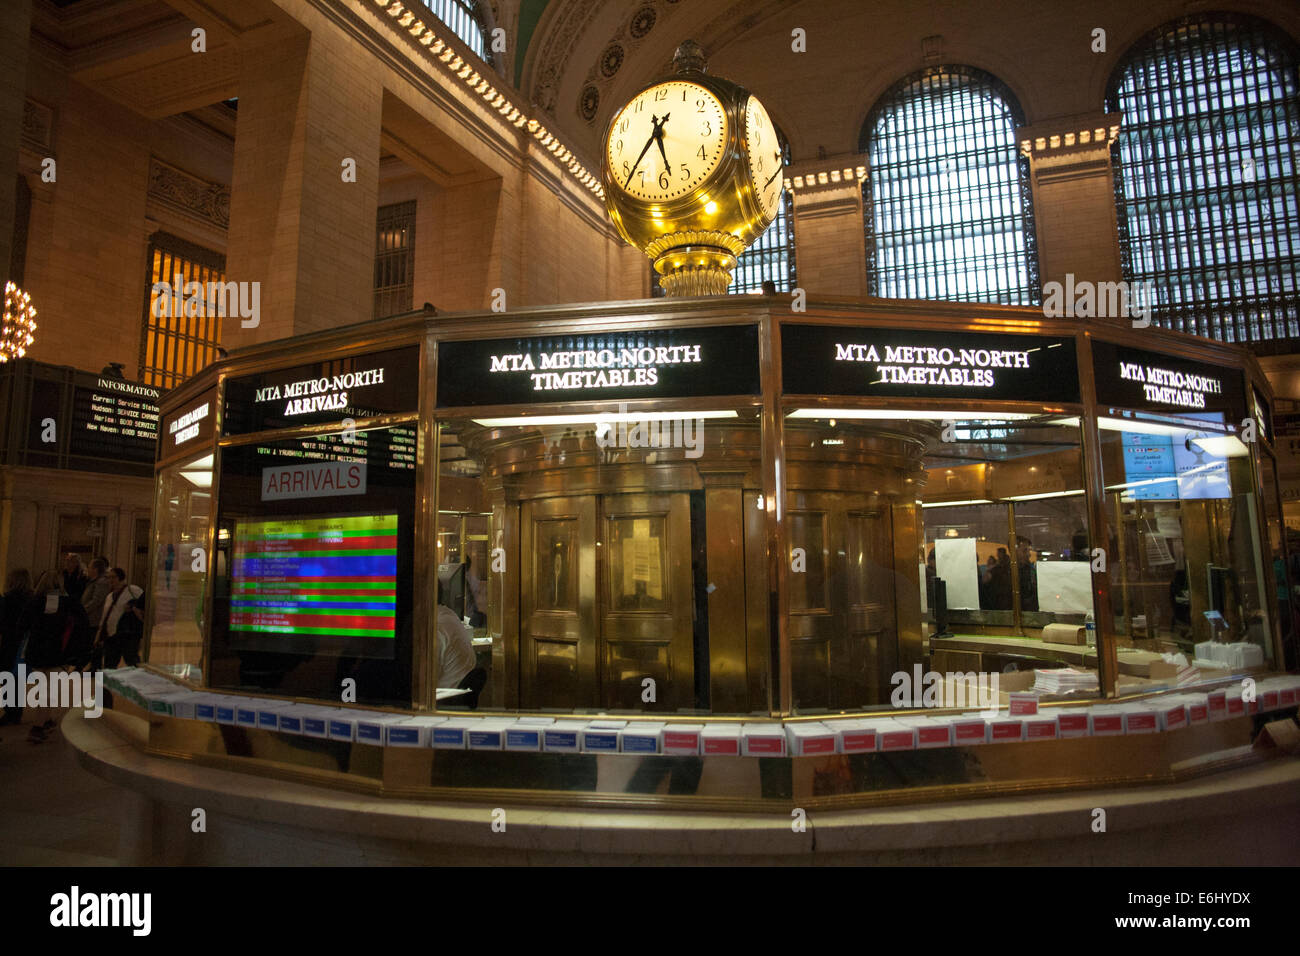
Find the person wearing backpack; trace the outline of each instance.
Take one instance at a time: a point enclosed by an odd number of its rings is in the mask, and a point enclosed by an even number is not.
[[[121,567],[114,567],[109,573],[111,590],[105,599],[95,641],[96,651],[102,651],[100,666],[106,669],[116,668],[119,662],[124,660],[127,666],[137,666],[139,662],[139,647],[143,632],[143,591],[139,586],[127,584],[127,574]]]

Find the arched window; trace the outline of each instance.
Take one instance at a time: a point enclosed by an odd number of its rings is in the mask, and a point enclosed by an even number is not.
[[[1300,337],[1296,303],[1300,222],[1295,154],[1300,142],[1300,102],[1295,45],[1277,29],[1260,20],[1237,15],[1211,14],[1182,19],[1159,28],[1140,41],[1117,67],[1108,88],[1106,108],[1124,115],[1113,152],[1119,233],[1125,280],[1148,285],[1154,294],[1153,321],[1166,327],[1227,341],[1264,342]]]
[[[863,186],[869,294],[885,297],[983,302],[1019,305],[1038,304],[1041,300],[1027,162],[1017,149],[1016,127],[1024,123],[1023,113],[1009,90],[994,77],[967,66],[930,67],[899,81],[879,99],[863,127],[859,148],[869,160],[869,174]]]
[[[738,257],[738,261],[728,293],[735,294],[761,292],[764,281],[773,281],[777,292],[789,292],[797,286],[792,194],[787,183],[775,218],[764,233]],[[781,148],[783,164],[788,167],[791,162],[791,152],[784,134],[777,128],[776,133]],[[659,277],[651,263],[651,296],[656,297],[664,295]]]
[[[474,0],[423,0],[426,6],[485,62],[494,65],[486,40],[487,31],[480,5]]]

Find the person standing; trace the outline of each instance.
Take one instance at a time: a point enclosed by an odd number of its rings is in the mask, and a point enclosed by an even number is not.
[[[111,589],[111,582],[108,574],[109,562],[105,557],[97,557],[92,560],[90,567],[90,578],[80,599],[87,616],[93,626],[97,626],[101,620],[104,601]]]
[[[79,555],[69,552],[64,556],[63,571],[63,580],[64,588],[73,600],[80,601],[89,582],[89,577]]]
[[[1017,567],[1019,578],[1020,599],[1022,611],[1038,611],[1039,607],[1035,561],[1036,556],[1033,551],[1031,540],[1024,536],[1017,536]]]
[[[26,568],[11,570],[7,575],[5,591],[0,597],[0,671],[14,674],[16,681],[18,657],[27,634],[25,625],[27,610],[34,594],[31,574]],[[21,725],[25,688],[18,688],[14,706],[6,708],[4,715],[0,719],[0,725]]]
[[[27,606],[24,625],[30,634],[26,657],[29,673],[42,670],[48,674],[61,670],[65,664],[79,656],[89,629],[84,607],[64,591],[62,572],[56,569],[45,572],[37,583],[34,596]],[[57,726],[52,714],[52,705],[34,709],[33,725],[28,738],[33,743],[42,743]],[[41,715],[47,718],[40,723]]]
[[[121,568],[113,568],[110,572],[110,592],[104,601],[98,630],[95,641],[96,647],[102,647],[102,667],[106,669],[116,668],[123,658],[127,666],[133,667],[139,665],[139,646],[143,631],[143,591],[139,586],[127,584],[127,573]]]

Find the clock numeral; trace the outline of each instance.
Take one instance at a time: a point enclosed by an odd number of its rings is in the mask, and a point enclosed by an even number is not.
[[[706,120],[702,122],[702,135],[708,137],[712,136],[712,126],[710,121]]]
[[[646,170],[640,168],[639,173],[641,181],[641,184],[644,188],[645,182]]]
[[[761,112],[755,111],[754,116],[754,120],[755,126],[761,129],[763,125],[763,116]]]
[[[654,98],[655,102],[661,102],[666,100],[668,91],[665,89],[660,89],[655,91]]]
[[[630,117],[624,117],[618,128],[620,133],[626,133],[630,126]]]
[[[679,165],[679,169],[681,170],[681,174],[683,181],[689,181],[691,175],[688,167],[684,165]]]
[[[762,157],[760,156],[757,161],[757,169],[761,174],[764,170],[764,162]]]
[[[670,185],[669,177],[667,171],[662,171],[658,177],[658,182],[661,189],[668,189]]]
[[[617,140],[616,147],[616,151],[621,155],[624,149],[624,144],[621,138]]]
[[[755,145],[761,145],[762,141],[762,135],[760,131],[756,130],[755,133]]]
[[[698,150],[696,154],[700,159],[706,159],[705,146],[701,145]]]
[[[705,99],[697,99],[696,103],[697,107],[697,112],[701,113],[705,112]]]
[[[634,106],[634,112],[639,113],[643,112],[644,103],[645,103],[644,99],[638,99]]]

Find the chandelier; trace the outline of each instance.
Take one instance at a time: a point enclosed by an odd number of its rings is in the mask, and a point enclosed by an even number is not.
[[[3,321],[0,327],[0,363],[23,357],[34,341],[36,309],[30,305],[30,295],[17,287],[13,282],[8,282],[5,287]]]

